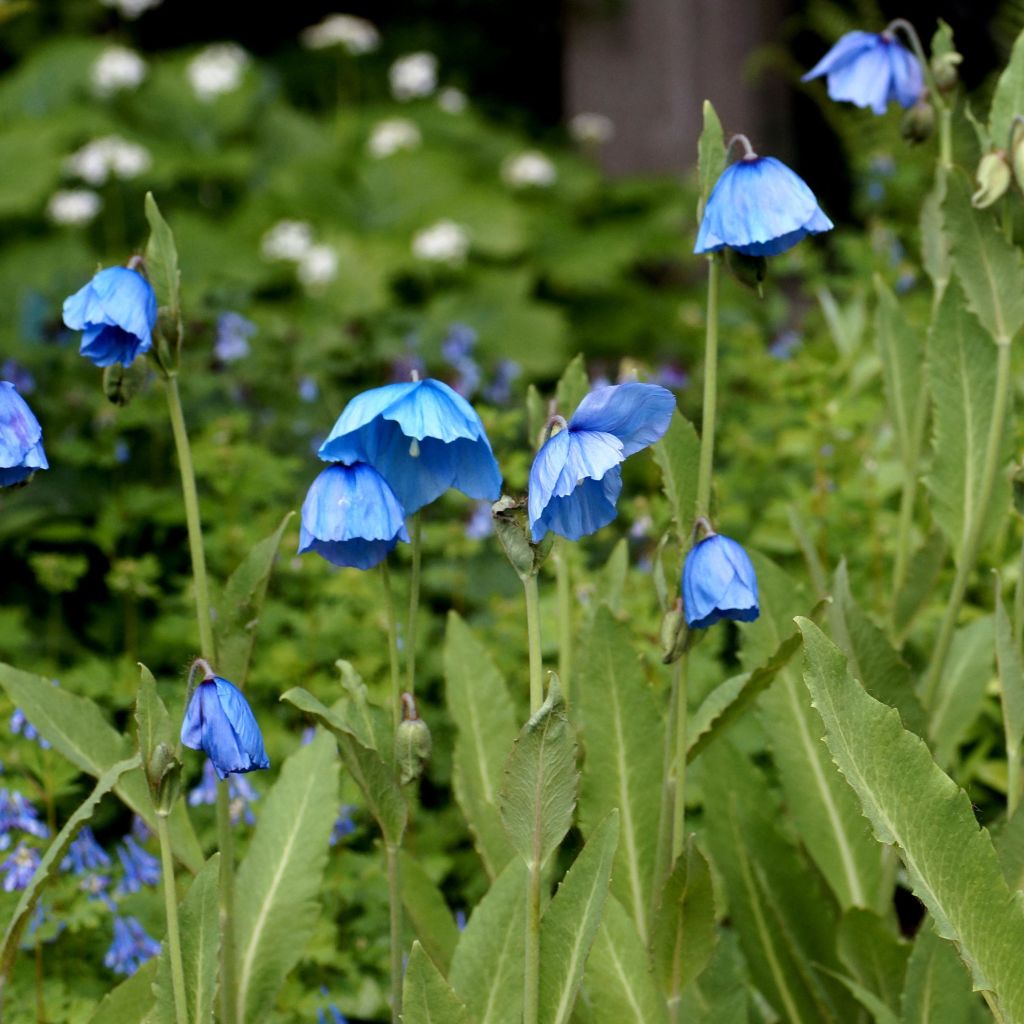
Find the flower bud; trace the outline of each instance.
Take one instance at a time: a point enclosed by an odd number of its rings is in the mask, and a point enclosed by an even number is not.
[[[146,775],[158,814],[165,817],[169,815],[180,793],[182,765],[171,746],[162,742],[156,745],[145,767]]]
[[[752,256],[741,253],[734,249],[726,249],[726,262],[735,279],[741,283],[757,291],[759,296],[763,298],[763,284],[767,275],[767,259],[763,256]]]
[[[688,632],[684,616],[681,599],[663,615],[660,631],[660,639],[663,664],[670,664],[677,660],[685,650]]]
[[[135,361],[127,367],[119,362],[106,366],[103,371],[102,380],[103,391],[106,397],[111,403],[121,407],[127,406],[141,388],[146,376],[146,368],[143,361]]]
[[[962,55],[954,51],[933,56],[931,62],[932,70],[936,85],[941,92],[948,93],[955,88],[959,80],[958,66],[963,60]]]
[[[924,142],[933,134],[935,119],[934,106],[922,97],[904,113],[901,123],[901,134],[904,140],[913,144]]]
[[[555,535],[549,532],[539,543],[533,544],[524,502],[504,495],[491,506],[495,531],[511,564],[522,580],[536,576],[548,555]]]
[[[418,717],[415,701],[411,694],[402,694],[403,720],[399,723],[395,739],[395,756],[399,771],[401,785],[406,785],[420,778],[430,757],[432,746],[430,730],[424,721]]]
[[[978,188],[971,198],[972,205],[978,209],[987,208],[1000,199],[1008,190],[1011,182],[1011,170],[1004,151],[998,150],[983,154],[976,173]]]

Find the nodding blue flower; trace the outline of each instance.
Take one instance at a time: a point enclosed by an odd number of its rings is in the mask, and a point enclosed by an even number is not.
[[[387,385],[359,394],[348,403],[319,452],[320,459],[347,464],[368,462],[387,482],[407,515],[413,514],[452,487],[474,499],[495,501],[500,496],[502,479],[482,423],[472,406],[444,382],[428,378]]]
[[[750,559],[740,544],[730,538],[712,532],[690,550],[685,560],[682,577],[682,594],[687,625],[694,629],[706,629],[723,618],[746,622],[754,621],[759,615],[758,590],[755,571]]]
[[[657,442],[668,429],[676,402],[670,391],[657,385],[632,382],[598,388],[586,395],[565,427],[549,437],[535,457],[529,476],[528,510],[533,542],[540,542],[549,530],[574,541],[603,527],[615,518],[617,501],[622,485],[620,464],[631,455]]]
[[[61,863],[61,869],[79,875],[111,864],[111,858],[95,838],[91,828],[85,825],[70,844],[68,852]]]
[[[380,563],[400,540],[409,542],[404,510],[385,480],[372,466],[359,462],[351,465],[333,465],[322,471],[312,483],[303,504],[301,518],[299,553],[314,551],[336,566],[368,569]]]
[[[37,742],[41,749],[50,749],[50,743],[39,734],[20,708],[15,708],[9,721],[9,727],[12,735],[20,735],[31,741]]]
[[[129,834],[117,848],[116,852],[124,870],[124,874],[116,889],[117,894],[137,893],[144,886],[155,886],[160,883],[161,871],[160,861],[145,850]]]
[[[181,730],[181,741],[188,748],[205,751],[210,759],[219,778],[223,780],[230,774],[269,768],[270,763],[264,748],[262,736],[254,715],[243,693],[225,678],[214,676],[201,680],[193,693],[186,710]]]
[[[110,267],[97,273],[92,280],[63,302],[63,322],[72,329],[83,333],[79,352],[100,368],[119,363],[125,366],[130,365],[136,357],[149,351],[152,345],[152,331],[157,319],[157,301],[154,291],[146,279],[135,270],[125,267]]]
[[[217,320],[214,354],[221,363],[228,363],[242,359],[250,354],[249,338],[256,332],[256,326],[240,314],[233,312],[221,313]]]
[[[848,101],[862,108],[870,107],[876,115],[884,114],[890,102],[895,101],[905,108],[911,108],[922,95],[924,84],[922,68],[916,56],[904,47],[889,30],[879,33],[854,31],[844,35],[803,78],[805,82],[824,75],[827,79],[829,98],[838,101]]]
[[[329,841],[329,845],[334,846],[343,839],[352,834],[356,831],[356,825],[351,816],[352,812],[356,809],[354,805],[347,804],[343,804],[334,823]]]
[[[820,208],[813,192],[798,175],[777,159],[757,156],[743,137],[739,137],[748,147],[747,154],[724,170],[707,200],[694,250],[698,254],[715,252],[728,247],[748,256],[773,256],[788,250],[806,236],[832,230],[833,224]]]
[[[41,426],[28,405],[9,381],[3,380],[0,384],[0,487],[10,486],[22,482],[38,469],[48,469],[48,463],[43,447]]]
[[[0,788],[0,850],[6,850],[11,844],[11,831],[18,831],[45,839],[49,834],[48,828],[39,818],[39,812],[21,793]]]
[[[113,941],[104,958],[104,964],[117,974],[132,975],[146,962],[160,953],[160,944],[147,934],[137,918],[116,916],[113,919],[114,936]]]
[[[251,825],[255,823],[255,815],[248,804],[258,799],[258,795],[248,781],[240,775],[232,775],[229,779],[229,807],[231,824],[235,825],[244,818],[247,824]],[[207,759],[203,766],[202,781],[188,793],[188,802],[190,806],[216,803],[217,793],[216,772],[212,761]]]
[[[8,893],[26,888],[31,880],[40,862],[40,855],[35,849],[21,842],[0,867],[0,871],[4,872],[3,887],[4,891]]]

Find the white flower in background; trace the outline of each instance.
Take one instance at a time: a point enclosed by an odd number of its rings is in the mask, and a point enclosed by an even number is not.
[[[306,222],[286,219],[278,222],[263,235],[261,241],[261,252],[264,258],[272,260],[286,260],[298,262],[305,257],[313,246],[313,231],[311,225]]]
[[[124,180],[130,180],[145,172],[152,164],[151,155],[145,147],[125,140],[118,136],[112,135],[92,140],[67,159],[66,168],[69,173],[80,178],[91,185],[97,186],[105,184],[111,176]]]
[[[420,51],[403,56],[394,61],[389,70],[389,77],[392,94],[399,101],[406,101],[431,95],[437,87],[438,61],[434,54],[424,51]]]
[[[80,226],[85,225],[93,220],[102,207],[102,198],[94,191],[87,189],[74,189],[70,190],[59,190],[51,196],[46,209],[47,215],[54,223],[62,225]]]
[[[100,0],[104,6],[115,8],[125,17],[132,20],[137,18],[146,11],[160,5],[163,0]]]
[[[187,65],[187,76],[194,92],[199,99],[205,102],[209,102],[226,93],[234,91],[240,86],[243,74],[249,62],[249,55],[239,45],[232,43],[209,45],[198,53]]]
[[[299,262],[297,273],[300,282],[310,290],[315,290],[327,284],[335,278],[337,274],[339,260],[337,251],[331,246],[324,244],[317,244],[310,247],[302,257]]]
[[[465,111],[468,104],[467,97],[463,91],[454,87],[446,87],[439,92],[437,101],[440,108],[447,113],[452,114],[459,114]]]
[[[326,17],[323,21],[303,31],[301,37],[302,44],[310,49],[321,49],[339,45],[352,55],[357,56],[375,51],[379,47],[380,35],[375,26],[366,19],[346,14],[334,14]]]
[[[104,50],[92,66],[91,79],[93,90],[99,97],[107,97],[119,91],[135,89],[140,85],[146,76],[147,66],[145,60],[133,50],[120,46],[110,46]]]
[[[514,156],[505,161],[502,170],[502,177],[507,184],[515,188],[537,187],[541,188],[553,185],[557,177],[557,172],[554,164],[547,156],[537,150],[528,150]]]
[[[422,138],[419,128],[415,123],[403,118],[393,118],[378,122],[373,128],[367,146],[370,154],[378,159],[388,157],[399,151],[415,149],[420,145]]]
[[[594,112],[581,112],[571,118],[568,125],[569,133],[574,140],[582,144],[599,145],[609,142],[614,136],[615,130],[613,121],[606,115]]]
[[[417,233],[412,240],[412,251],[415,257],[425,261],[449,264],[461,264],[467,256],[470,246],[470,239],[467,231],[463,226],[448,219],[444,219]]]

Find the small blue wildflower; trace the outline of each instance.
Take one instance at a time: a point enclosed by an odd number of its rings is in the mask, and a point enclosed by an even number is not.
[[[317,1020],[318,1024],[347,1024],[347,1020],[335,1004],[329,1002],[326,1008],[318,1008],[317,1013]],[[320,990],[321,996],[326,1000],[329,996],[329,991],[325,985],[321,985]],[[328,1021],[328,1013],[331,1019]]]
[[[482,540],[494,534],[494,525],[492,513],[492,503],[486,501],[476,502],[465,528],[465,534],[469,539]]]
[[[298,389],[299,396],[304,402],[311,403],[315,402],[319,396],[319,388],[315,380],[310,376],[307,375],[300,378]]]
[[[115,891],[120,895],[137,892],[144,886],[156,886],[160,880],[160,861],[141,847],[130,834],[115,849],[124,870],[124,874]]]
[[[84,332],[79,352],[100,368],[118,363],[127,366],[138,356],[149,351],[152,345],[152,331],[157,319],[157,301],[153,289],[143,276],[133,269],[122,267],[111,267],[97,273],[92,280],[63,303],[63,320],[70,329]]]
[[[726,168],[718,180],[707,201],[694,250],[697,254],[715,252],[728,247],[748,256],[774,256],[788,250],[809,234],[818,234],[832,229],[833,224],[820,208],[812,191],[797,174],[774,157],[760,157],[748,148],[746,155]]]
[[[655,443],[668,429],[676,401],[669,391],[657,385],[633,382],[590,391],[563,429],[551,435],[536,455],[529,476],[528,514],[534,543],[541,541],[549,530],[574,541],[603,527],[615,519],[617,502],[622,486],[620,464],[631,455]]]
[[[149,840],[154,834],[143,818],[139,814],[134,814],[132,819],[131,830],[131,834],[139,843],[143,843]]]
[[[232,826],[244,819],[249,826],[255,823],[255,816],[248,804],[258,799],[258,795],[244,776],[232,774],[229,778],[229,807]],[[202,781],[188,793],[188,802],[191,807],[204,804],[213,805],[217,800],[217,778],[215,768],[211,760],[207,759],[203,766]]]
[[[109,855],[97,841],[90,827],[84,826],[69,846],[68,851],[61,864],[61,869],[80,875],[87,871],[91,871],[111,865],[111,859]]]
[[[15,708],[9,722],[9,727],[12,734],[22,736],[26,739],[36,742],[43,749],[50,749],[51,745],[46,739],[41,737],[36,729],[29,721],[20,708]]]
[[[314,741],[316,734],[316,728],[313,726],[306,726],[303,730],[300,737],[300,745],[307,746]]]
[[[21,793],[0,788],[0,850],[6,850],[11,844],[11,831],[20,831],[39,838],[47,838],[50,830],[39,819],[39,812]]]
[[[711,532],[688,552],[682,573],[682,591],[686,621],[689,628],[706,629],[723,618],[747,622],[755,620],[759,616],[758,589],[755,571],[749,557],[740,544],[730,538]]]
[[[4,891],[8,893],[26,888],[31,880],[40,862],[40,855],[35,849],[21,842],[4,862],[0,866],[0,872],[4,872],[3,887]]]
[[[249,340],[256,331],[256,326],[240,314],[233,312],[225,312],[218,316],[214,348],[214,355],[221,363],[228,363],[242,359],[248,356],[250,352]]]
[[[805,82],[824,75],[827,79],[829,98],[838,101],[848,101],[861,108],[871,108],[876,115],[884,114],[890,102],[895,101],[905,108],[911,108],[922,95],[924,85],[922,68],[917,58],[898,41],[892,32],[873,33],[854,31],[844,35],[803,78]]]
[[[30,371],[13,358],[7,358],[0,367],[0,379],[6,380],[13,384],[17,391],[24,396],[30,394],[36,389],[36,380]]]
[[[361,462],[350,465],[333,465],[322,471],[313,481],[302,506],[299,553],[313,551],[336,566],[368,569],[380,563],[399,541],[409,541],[402,507],[384,478],[371,466]]]
[[[645,514],[636,519],[630,528],[629,535],[632,539],[641,540],[648,538],[653,527],[653,521],[651,516]]]
[[[120,465],[124,465],[130,460],[131,452],[129,445],[123,439],[119,439],[115,444],[114,451],[114,461]]]
[[[360,393],[348,403],[319,452],[320,459],[350,465],[361,461],[370,464],[387,482],[407,515],[413,514],[452,487],[473,498],[495,501],[500,495],[502,478],[481,420],[471,405],[444,382],[428,378],[383,386]]]
[[[772,358],[779,360],[788,360],[792,355],[802,344],[802,337],[800,333],[791,329],[782,332],[770,343],[768,351]]]
[[[10,381],[0,380],[0,488],[23,482],[37,470],[48,468],[48,462],[42,445],[42,429],[34,414]]]
[[[134,917],[114,916],[113,921],[114,934],[113,941],[104,958],[104,965],[116,973],[126,975],[133,975],[144,963],[160,953],[160,944],[146,933],[140,922]]]
[[[181,742],[191,749],[206,751],[219,778],[223,780],[231,773],[240,773],[269,768],[270,763],[265,750],[261,733],[252,710],[242,692],[226,679],[214,676],[202,680],[193,693],[186,710],[181,730]]]
[[[522,368],[519,363],[511,359],[501,359],[497,363],[492,381],[484,390],[484,397],[487,401],[497,405],[503,405],[509,403],[512,397],[512,384],[522,375]]]
[[[448,364],[457,369],[462,361],[469,357],[476,345],[478,338],[476,331],[470,326],[462,324],[454,324],[450,326],[448,335],[442,343],[442,356]]]
[[[457,908],[455,912],[455,922],[459,931],[461,932],[465,929],[467,922],[466,911],[462,908]]]
[[[658,365],[650,381],[672,391],[681,391],[687,387],[690,379],[688,374],[677,364],[673,362],[668,362]]]
[[[352,813],[355,809],[354,805],[347,804],[343,804],[334,823],[329,841],[331,846],[335,846],[339,842],[356,831],[356,825],[351,816]]]

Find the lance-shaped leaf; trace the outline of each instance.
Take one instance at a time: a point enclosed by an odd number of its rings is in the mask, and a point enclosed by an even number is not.
[[[607,894],[618,835],[618,812],[612,811],[593,833],[562,882],[542,918],[540,941],[541,955],[539,993],[539,1021],[543,1024],[567,1024],[573,1009],[590,949],[599,926]]]
[[[1015,642],[1012,623],[1002,600],[1002,582],[997,572],[995,580],[995,623],[996,657],[1001,697],[1008,768],[1008,797],[1009,813],[1013,814],[1021,797],[1020,782],[1020,772],[1022,752],[1021,746],[1024,741],[1024,672],[1019,644]]]
[[[849,675],[843,655],[814,625],[800,618],[806,653],[805,681],[824,722],[829,750],[855,792],[880,842],[897,846],[915,893],[929,909],[941,935],[957,942],[961,957],[972,971],[975,987],[993,991],[1010,1020],[1024,1020],[1024,973],[1020,972],[1018,951],[1024,947],[1024,908],[1008,890],[989,834],[978,826],[968,796],[936,765],[922,740],[903,729],[897,712],[876,701]]]
[[[940,165],[936,170],[935,180],[932,188],[922,203],[920,217],[920,228],[922,247],[922,264],[932,281],[935,295],[941,297],[951,277],[952,269],[949,240],[943,228],[943,205],[945,201],[947,190],[948,171]]]
[[[583,354],[577,354],[568,364],[557,384],[555,396],[557,412],[568,420],[590,389],[590,382],[586,370]]]
[[[715,184],[725,168],[726,156],[723,131],[720,120],[710,101],[705,99],[702,107],[703,127],[698,143],[698,170],[700,189],[697,217],[699,223],[703,216],[704,207]]]
[[[600,607],[582,646],[585,653],[580,670],[586,685],[581,688],[580,708],[589,756],[585,759],[580,799],[580,813],[584,833],[588,838],[614,808],[620,813],[620,836],[611,890],[630,913],[645,946],[650,938],[650,910],[660,808],[663,735],[663,721],[634,650],[629,628],[617,622],[607,608]]]
[[[963,1024],[981,1019],[978,997],[973,993],[968,974],[957,955],[955,946],[937,935],[927,920],[917,934],[907,965],[905,982],[901,1000],[902,1012],[902,1024]]]
[[[88,1019],[87,1024],[149,1024],[154,1008],[153,986],[158,964],[158,960],[154,959],[144,964],[133,974],[110,991],[101,1001]]]
[[[895,921],[887,921],[873,912],[856,908],[846,912],[841,920],[838,935],[838,951],[841,961],[851,977],[884,1004],[895,1018],[898,1014],[907,961],[912,947],[898,937]]]
[[[578,779],[575,736],[566,716],[565,707],[556,678],[552,676],[547,699],[522,729],[506,762],[500,800],[501,817],[512,845],[528,865],[541,866],[562,841],[572,822]]]
[[[161,213],[152,192],[147,192],[145,199],[145,213],[150,229],[150,234],[145,253],[147,273],[157,294],[160,305],[166,308],[172,321],[176,321],[180,314],[180,276],[176,246],[172,231]]]
[[[897,645],[901,644],[915,620],[934,590],[946,561],[947,545],[941,530],[934,529],[912,555],[903,585],[895,596],[893,604],[893,626]]]
[[[447,707],[457,729],[453,758],[453,768],[455,792],[489,876],[496,877],[512,855],[512,848],[501,822],[498,803],[504,760],[516,737],[514,710],[507,687],[487,649],[454,611],[449,614],[444,653]]]
[[[466,1007],[459,999],[418,941],[414,941],[404,976],[402,1021],[406,1024],[470,1024],[471,1019]]]
[[[1014,116],[1024,114],[1024,33],[1020,33],[1015,41],[1008,64],[1000,75],[992,100],[989,121],[989,133],[994,145],[1001,149],[1009,149],[1012,125]]]
[[[135,716],[140,754],[143,766],[149,764],[155,748],[162,743],[172,747],[176,745],[177,741],[167,710],[157,691],[156,681],[151,672],[144,665],[140,665],[140,684],[136,699]]]
[[[428,956],[442,971],[447,972],[459,937],[459,930],[440,891],[427,875],[417,859],[406,850],[401,850],[399,855],[400,871],[403,904],[409,921]]]
[[[236,885],[236,971],[239,1020],[251,1024],[264,1021],[287,974],[299,960],[315,926],[320,909],[317,900],[338,800],[337,769],[333,739],[323,733],[288,757],[262,808],[253,838],[238,873]]]
[[[136,754],[114,764],[102,774],[90,795],[70,817],[43,855],[32,877],[21,893],[12,915],[0,940],[0,990],[10,974],[11,967],[17,954],[20,937],[32,914],[44,886],[60,870],[60,863],[77,832],[92,816],[103,797],[112,790],[124,774],[140,767],[140,756]]]
[[[694,427],[677,409],[673,414],[668,431],[651,449],[661,472],[663,488],[670,505],[680,543],[687,547],[696,512],[696,495],[699,470],[700,442]]]

